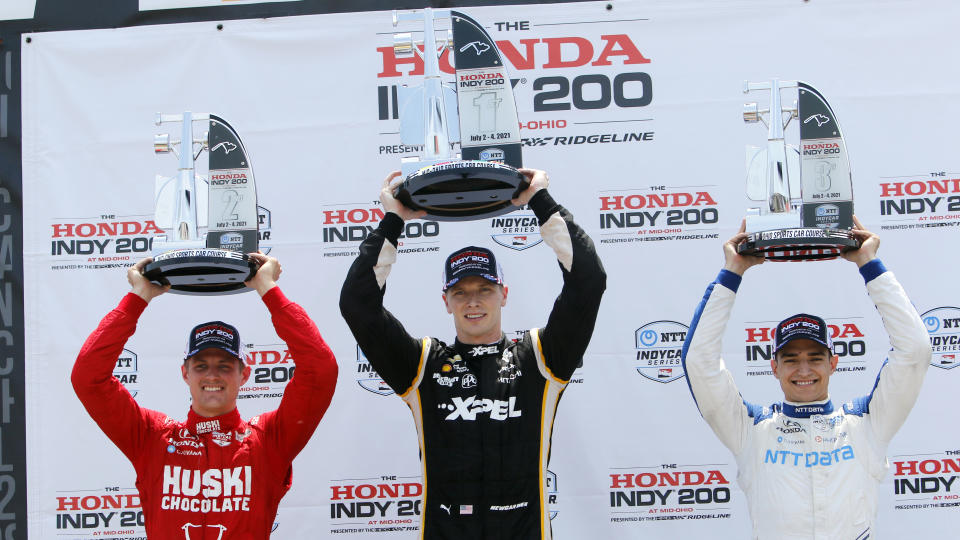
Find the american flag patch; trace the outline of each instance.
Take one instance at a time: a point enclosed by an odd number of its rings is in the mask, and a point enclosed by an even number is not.
[[[459,508],[459,514],[462,515],[467,515],[472,514],[473,510],[473,505],[460,505]]]

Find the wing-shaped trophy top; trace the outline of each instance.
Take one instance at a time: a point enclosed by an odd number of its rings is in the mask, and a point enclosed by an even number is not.
[[[852,178],[847,150],[836,115],[824,96],[809,84],[798,82],[798,115],[800,123],[801,155],[801,171],[803,202],[803,225],[809,227],[848,229],[852,227],[853,205]]]
[[[483,27],[476,21],[465,14],[457,11],[451,11],[452,25],[454,40],[454,62],[457,70],[462,70],[499,67],[503,67],[503,62],[497,47],[493,40]]]
[[[461,157],[466,160],[498,161],[517,168],[522,166],[521,142],[518,117],[510,78],[495,42],[479,23],[461,12],[451,11],[460,127]]]
[[[249,157],[236,131],[224,119],[210,114],[208,137],[209,173],[208,219],[209,223],[206,245],[210,248],[227,249],[244,253],[255,252],[258,248],[257,200],[254,176]]]
[[[833,111],[823,95],[809,84],[798,81],[798,106],[800,121],[800,139],[825,139],[842,138],[840,127]]]

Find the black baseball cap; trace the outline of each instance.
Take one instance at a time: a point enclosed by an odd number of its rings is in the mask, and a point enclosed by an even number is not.
[[[824,319],[814,315],[800,313],[787,318],[779,323],[776,328],[774,344],[774,353],[779,352],[786,344],[795,339],[807,339],[822,345],[832,352],[833,348],[829,329]]]
[[[241,348],[239,333],[235,327],[221,321],[213,321],[197,325],[190,332],[185,356],[185,360],[205,349],[216,348],[223,350],[242,361]]]
[[[486,248],[473,246],[468,246],[456,251],[447,257],[444,265],[443,286],[444,291],[465,277],[478,276],[500,285],[503,285],[503,272],[492,251]]]

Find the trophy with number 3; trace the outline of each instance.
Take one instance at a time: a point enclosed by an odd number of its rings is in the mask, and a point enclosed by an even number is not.
[[[767,90],[770,95],[769,107],[761,110],[756,103],[746,103],[743,116],[746,123],[764,122],[769,130],[766,148],[747,147],[747,198],[762,205],[748,209],[746,219],[748,239],[737,248],[741,254],[757,255],[773,261],[797,261],[834,259],[842,250],[859,248],[859,241],[849,232],[853,225],[853,198],[851,173],[845,145],[840,128],[833,111],[823,96],[810,85],[797,81],[780,81],[775,79],[768,83],[746,83],[744,93]],[[796,147],[785,143],[785,130],[793,118],[799,118],[800,146]],[[796,88],[798,98],[793,107],[784,108],[781,104],[781,90]]]

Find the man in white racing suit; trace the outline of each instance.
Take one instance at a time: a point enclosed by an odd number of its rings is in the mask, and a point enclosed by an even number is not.
[[[863,242],[859,249],[843,253],[842,257],[857,264],[893,346],[869,394],[835,406],[828,393],[829,378],[836,368],[838,359],[833,353],[829,332],[823,319],[803,313],[789,317],[777,325],[771,367],[783,390],[785,401],[764,407],[743,401],[721,357],[721,340],[744,272],[764,259],[737,254],[736,246],[747,238],[743,229],[724,244],[725,264],[715,281],[711,283],[695,313],[683,348],[683,361],[690,388],[700,412],[722,442],[735,456],[738,466],[738,482],[747,497],[755,539],[824,539],[865,540],[873,537],[877,505],[877,489],[888,468],[886,453],[890,440],[904,422],[919,393],[932,353],[926,329],[899,283],[876,257],[879,239],[856,222],[854,233]]]

